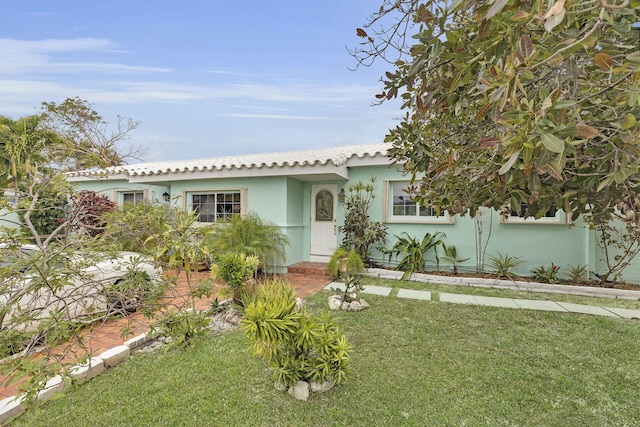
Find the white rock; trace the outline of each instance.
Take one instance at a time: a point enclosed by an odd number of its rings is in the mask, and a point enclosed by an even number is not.
[[[334,311],[338,310],[341,308],[342,304],[342,298],[338,295],[333,295],[328,298],[328,302],[329,310]]]
[[[298,400],[307,401],[309,397],[310,393],[310,387],[308,383],[304,381],[299,381],[296,385],[289,388],[288,393]]]
[[[313,392],[319,392],[319,393],[328,391],[333,388],[335,384],[334,381],[330,380],[324,380],[323,382],[319,383],[315,382],[311,382],[310,385],[312,393]]]

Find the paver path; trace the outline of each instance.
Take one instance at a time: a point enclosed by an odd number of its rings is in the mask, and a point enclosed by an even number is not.
[[[492,297],[484,296],[439,292],[438,296],[440,302],[507,308],[585,314],[619,318],[640,320],[640,310],[617,308],[604,306],[596,306],[544,300],[509,298]],[[406,289],[400,288],[396,294],[398,298],[421,300],[432,301],[432,292],[428,291]],[[365,286],[361,293],[383,296],[390,296],[393,288],[382,286]],[[344,284],[337,282],[333,282],[326,285],[325,290],[338,289],[344,290]],[[603,304],[608,300],[603,299]]]
[[[88,327],[83,333],[82,346],[62,346],[57,350],[60,355],[64,350],[66,362],[71,362],[75,358],[87,355],[95,356],[115,347],[122,345],[128,340],[149,330],[149,321],[140,313],[136,312],[124,318],[105,321]],[[303,274],[287,274],[283,276],[292,286],[299,297],[304,299],[310,294],[321,289],[331,280],[327,277]],[[176,286],[171,289],[170,297],[177,306],[184,305],[183,302],[188,299],[188,289],[184,272],[177,276]],[[8,386],[0,385],[0,400],[17,394],[17,383]],[[197,309],[207,309],[215,297],[215,293],[210,299],[196,299],[195,303]],[[192,274],[192,282],[196,283],[198,279],[208,278],[210,274],[209,270]],[[125,337],[120,336],[124,326],[132,326],[132,333]]]

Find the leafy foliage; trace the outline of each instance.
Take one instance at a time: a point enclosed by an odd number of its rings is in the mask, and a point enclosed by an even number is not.
[[[516,256],[503,255],[499,251],[497,256],[489,256],[489,265],[492,271],[496,274],[498,278],[505,278],[509,279],[513,278],[513,274],[512,270],[516,267],[525,263],[525,260],[520,257]]]
[[[552,263],[550,267],[546,268],[542,266],[532,269],[533,279],[538,282],[545,283],[558,283],[559,279],[558,274],[560,267]]]
[[[342,246],[349,248],[354,248],[359,254],[366,265],[371,265],[371,251],[376,245],[382,247],[386,241],[387,229],[385,225],[380,222],[372,221],[369,214],[369,210],[374,200],[375,177],[372,177],[369,182],[358,182],[349,186],[345,198],[345,219],[343,225],[338,227],[338,231],[343,233]]]
[[[469,258],[459,258],[456,247],[452,245],[447,246],[444,242],[442,245],[443,251],[442,259],[444,260],[452,265],[453,272],[456,276],[458,274],[457,265],[471,259]]]
[[[156,320],[151,326],[150,332],[157,337],[164,337],[169,338],[168,343],[165,349],[178,348],[183,350],[193,345],[197,338],[203,336],[207,332],[210,322],[210,318],[206,312],[186,310],[169,310]]]
[[[173,216],[173,209],[163,204],[142,203],[124,209],[117,207],[104,214],[104,219],[106,223],[106,229],[101,238],[117,246],[121,251],[133,251],[151,255],[155,253],[158,244],[150,237],[160,235],[165,229],[165,224],[170,224],[174,221]]]
[[[407,113],[399,126],[391,131],[386,140],[394,144],[389,154],[422,184],[418,196],[454,214],[475,213],[481,205],[499,210],[505,204],[515,209],[525,202],[528,206],[527,215],[541,217],[554,205],[572,213],[574,219],[584,212],[597,212],[603,221],[615,214],[614,207],[626,198],[630,200],[625,210],[636,212],[640,207],[635,189],[640,182],[638,140],[640,132],[640,52],[638,46],[639,0],[567,2],[511,1],[480,2],[465,0],[450,3],[433,0],[388,1],[369,19],[369,28],[386,18],[396,18],[396,23],[385,31],[359,34],[366,40],[354,53],[359,60],[381,56],[384,49],[396,47],[402,51],[393,71],[386,74],[381,100],[401,97]],[[404,43],[408,35],[414,36],[415,44]]]
[[[214,278],[222,280],[232,289],[237,289],[243,286],[246,281],[254,275],[260,262],[257,256],[234,253],[223,253],[216,256],[214,264],[212,266],[211,273]]]
[[[278,384],[292,386],[301,380],[317,382],[329,381],[339,384],[347,381],[350,371],[350,354],[351,348],[345,335],[341,334],[335,323],[326,312],[320,318],[310,315],[304,307],[297,311],[295,293],[289,284],[277,279],[273,279],[259,288],[255,296],[245,304],[244,318],[241,322],[242,329],[251,342],[254,353],[267,362]]]
[[[33,198],[24,193],[19,193],[20,196],[27,196],[20,199],[18,213],[22,223],[24,223],[26,213],[29,212],[29,220],[39,235],[45,238],[55,233],[56,229],[65,222],[70,210],[67,197],[68,193],[68,188],[59,184],[54,180],[45,180],[35,185],[42,187],[38,191],[38,195],[32,210],[26,205],[33,202]]]
[[[588,279],[587,274],[587,269],[586,265],[571,266],[570,264],[567,269],[567,275],[570,280],[578,283],[586,281]]]
[[[335,250],[330,259],[327,268],[332,277],[342,279],[345,285],[342,301],[348,301],[351,294],[356,294],[364,289],[361,283],[362,274],[365,270],[365,266],[363,261],[358,252],[354,249],[348,250],[341,246]]]
[[[284,234],[278,226],[262,220],[257,214],[251,212],[246,215],[236,215],[224,222],[216,224],[216,232],[206,238],[205,243],[211,254],[233,252],[239,254],[241,253],[258,257],[260,261],[260,265],[264,268],[270,263],[275,270],[278,261],[284,260],[286,247],[290,244],[288,237]]]
[[[405,232],[403,232],[401,237],[396,235],[397,241],[391,249],[385,252],[389,257],[389,262],[391,262],[391,257],[395,256],[396,260],[400,255],[401,259],[394,269],[405,271],[402,277],[402,281],[416,272],[423,271],[426,259],[425,258],[428,253],[433,251],[436,265],[439,265],[439,258],[437,252],[437,246],[444,246],[444,241],[438,238],[439,235],[446,236],[441,232],[436,232],[433,235],[427,232],[421,241]]]
[[[106,226],[106,220],[103,215],[115,208],[116,203],[108,199],[107,195],[101,195],[93,191],[85,190],[72,195],[71,199],[74,205],[75,220],[74,223],[82,225],[81,229],[85,231],[89,236],[94,237],[103,233]]]
[[[48,147],[47,156],[50,161],[56,164],[58,169],[65,170],[77,170],[121,165],[128,159],[137,159],[146,149],[130,145],[126,152],[118,148],[117,144],[128,139],[130,132],[136,129],[139,123],[129,118],[118,116],[116,125],[113,129],[93,107],[91,103],[78,97],[64,99],[63,103],[43,102],[40,116],[42,120],[41,128],[58,136],[58,143]]]

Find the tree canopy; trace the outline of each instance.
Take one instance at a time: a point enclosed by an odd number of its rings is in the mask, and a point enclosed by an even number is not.
[[[416,200],[430,203],[453,214],[475,214],[480,206],[519,211],[521,206],[527,206],[527,214],[540,217],[555,205],[577,217],[585,212],[608,219],[613,213],[640,224],[639,170],[640,156],[640,32],[638,27],[640,0],[475,1],[387,0],[357,33],[364,41],[352,52],[360,64],[367,65],[379,57],[393,63],[396,69],[385,74],[383,91],[376,97],[381,101],[401,96],[405,113],[399,125],[387,135],[391,156],[415,179]]]

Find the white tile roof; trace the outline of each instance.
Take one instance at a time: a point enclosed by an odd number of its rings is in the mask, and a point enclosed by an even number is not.
[[[76,178],[85,177],[99,177],[119,175],[131,176],[146,176],[205,171],[219,171],[237,169],[252,169],[298,167],[322,165],[344,166],[351,158],[385,157],[390,144],[377,144],[373,145],[353,145],[322,149],[241,155],[229,157],[221,157],[190,160],[151,162],[120,166],[103,169],[96,169],[77,171],[67,173],[68,177]]]

